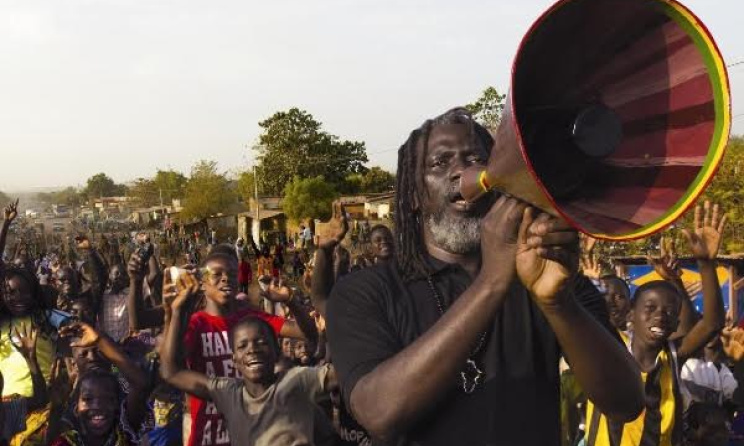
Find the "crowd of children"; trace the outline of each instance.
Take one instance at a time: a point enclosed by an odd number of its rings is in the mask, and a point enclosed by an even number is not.
[[[103,239],[96,245],[83,233],[74,238],[74,256],[62,255],[63,249],[42,253],[36,258],[12,258],[2,263],[2,309],[0,313],[0,423],[2,444],[71,446],[170,445],[372,445],[374,441],[352,415],[341,396],[325,332],[326,302],[335,284],[356,270],[394,260],[395,243],[390,228],[380,225],[367,228],[369,252],[361,253],[345,240],[350,226],[343,211],[337,217],[341,227],[333,237],[315,240],[312,249],[262,245],[239,238],[235,244],[213,244],[202,262],[164,266],[153,243],[140,233],[127,251]],[[744,377],[744,330],[738,327],[735,314],[726,315],[715,265],[726,223],[724,211],[707,203],[696,210],[693,227],[683,232],[700,273],[700,284],[683,283],[673,249],[663,242],[661,254],[648,259],[659,279],[645,282],[632,291],[623,267],[608,272],[609,263],[597,258],[592,239],[583,246],[582,271],[604,295],[612,324],[638,365],[645,390],[645,410],[632,422],[622,424],[602,414],[575,384],[569,362],[562,367],[563,444],[572,446],[679,445],[721,446],[744,443],[744,388],[737,385]],[[4,210],[0,252],[4,252],[10,224],[18,216],[17,201]],[[702,292],[702,313],[695,311],[690,295]]]

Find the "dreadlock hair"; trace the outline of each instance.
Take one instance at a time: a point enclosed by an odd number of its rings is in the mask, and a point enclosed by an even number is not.
[[[5,294],[9,293],[9,287],[8,280],[14,277],[18,278],[24,281],[29,285],[31,294],[34,301],[34,305],[29,316],[31,317],[33,326],[39,329],[45,334],[50,335],[56,332],[48,318],[49,309],[42,288],[37,278],[34,273],[22,267],[12,266],[8,266],[4,268],[2,279],[2,293]],[[0,312],[9,315],[10,313],[3,302]],[[13,324],[9,324],[9,330],[12,328]]]
[[[428,150],[429,137],[433,128],[439,125],[457,124],[466,125],[474,147],[481,146],[490,154],[494,140],[486,129],[474,121],[471,114],[466,108],[457,107],[425,122],[411,133],[408,139],[398,150],[398,163],[396,179],[395,230],[394,236],[398,269],[406,281],[421,279],[430,275],[430,266],[427,260],[426,248],[424,244],[423,229],[420,208],[425,188],[423,184],[422,170]],[[421,149],[420,157],[418,151],[419,145]]]

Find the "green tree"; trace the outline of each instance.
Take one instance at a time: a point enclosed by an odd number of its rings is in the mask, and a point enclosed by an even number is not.
[[[162,170],[158,169],[156,175],[151,178],[138,178],[129,190],[129,194],[136,199],[139,204],[143,206],[156,206],[162,204],[169,207],[173,199],[182,198],[186,184],[188,180],[184,175],[179,172],[172,170]]]
[[[237,182],[238,192],[242,201],[247,203],[249,199],[255,197],[255,182],[254,184],[255,177],[252,171],[243,171],[238,174]]]
[[[730,140],[718,172],[704,194],[702,200],[708,199],[713,203],[717,203],[725,209],[728,219],[727,230],[724,237],[723,248],[726,253],[739,253],[744,252],[744,182],[740,179],[744,173],[744,136],[734,136]],[[693,216],[693,208],[685,217],[685,221],[692,222]]]
[[[505,94],[500,94],[496,88],[489,86],[483,92],[479,98],[473,103],[466,105],[466,108],[472,113],[475,120],[492,132],[495,132],[501,121],[501,117],[504,109],[506,96]]]
[[[85,202],[85,197],[83,193],[74,187],[71,186],[61,190],[51,193],[49,199],[51,200],[46,204],[65,204],[69,206],[75,207],[79,206]]]
[[[325,220],[331,217],[333,201],[337,198],[338,194],[333,185],[326,181],[321,175],[315,178],[303,179],[296,177],[287,184],[284,191],[283,210],[290,219],[294,221],[300,221],[304,219],[318,219]]]
[[[323,177],[337,189],[349,174],[366,172],[364,164],[368,161],[364,142],[340,140],[337,136],[324,132],[320,122],[316,121],[311,114],[296,107],[286,111],[278,112],[258,124],[263,130],[258,143],[254,148],[258,156],[258,183],[263,194],[280,195],[283,191],[286,184],[294,177],[307,178]]]
[[[159,204],[159,192],[154,181],[152,179],[144,178],[137,178],[130,188],[129,193],[136,201],[138,205],[146,207],[154,206]]]
[[[190,176],[185,188],[182,216],[186,219],[201,219],[221,213],[228,213],[236,203],[236,192],[224,173],[219,172],[216,161],[201,160],[192,167]]]
[[[89,199],[93,199],[101,197],[110,197],[123,195],[126,191],[126,187],[123,185],[116,184],[113,180],[104,173],[98,173],[87,180],[86,186],[84,193]]]
[[[341,194],[348,195],[356,195],[362,193],[362,184],[364,175],[361,173],[352,173],[347,176],[342,184],[338,186],[338,190]]]
[[[377,166],[370,168],[362,177],[361,184],[362,192],[369,193],[376,193],[389,192],[394,188],[396,179],[395,175]]]
[[[171,204],[172,200],[175,199],[183,198],[185,189],[188,179],[181,173],[171,169],[167,170],[162,170],[158,169],[156,174],[153,180],[155,188],[157,189],[159,198],[158,203],[160,202],[160,196],[162,195],[163,204],[167,205]]]

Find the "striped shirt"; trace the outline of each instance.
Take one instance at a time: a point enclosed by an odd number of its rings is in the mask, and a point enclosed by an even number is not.
[[[675,346],[671,343],[658,354],[655,368],[647,373],[641,373],[645,388],[646,402],[644,411],[634,421],[624,424],[609,420],[597,410],[590,400],[587,405],[587,413],[586,446],[678,446],[682,440],[682,417],[683,403],[680,390],[679,369]]]

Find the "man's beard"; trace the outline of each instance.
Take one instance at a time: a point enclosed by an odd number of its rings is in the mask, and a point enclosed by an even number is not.
[[[453,254],[467,254],[477,251],[480,247],[481,233],[481,217],[477,216],[456,216],[446,212],[443,208],[437,212],[430,215],[427,220],[427,227],[433,238],[434,243],[439,247]]]

